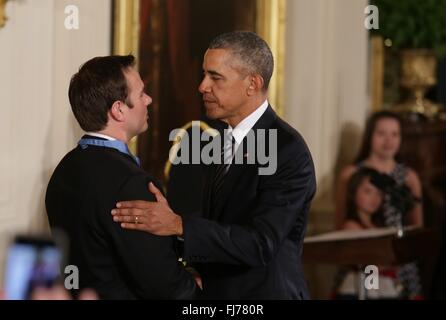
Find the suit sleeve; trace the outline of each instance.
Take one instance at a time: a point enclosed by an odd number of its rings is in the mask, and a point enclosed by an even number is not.
[[[247,265],[251,267],[265,266],[272,260],[286,237],[295,237],[299,241],[303,241],[308,212],[311,200],[315,192],[315,180],[313,163],[308,148],[294,145],[280,152],[278,158],[278,167],[276,173],[270,176],[262,176],[259,183],[256,200],[253,209],[245,213],[249,218],[247,223],[243,225],[231,224],[224,224],[198,217],[183,217],[185,260],[193,262],[218,263],[241,265]]]
[[[103,218],[103,222],[111,237],[112,245],[116,251],[116,255],[128,279],[138,289],[140,297],[146,299],[193,299],[196,291],[196,285],[193,278],[178,261],[178,258],[175,251],[175,242],[173,237],[165,237],[157,236],[144,232],[132,230],[127,230],[120,227],[120,224],[113,221],[111,214]],[[126,181],[120,189],[115,200],[132,200],[139,199],[151,201],[156,201],[151,193],[148,192],[147,186],[150,179],[143,176],[133,176]],[[105,205],[113,208],[116,202]]]

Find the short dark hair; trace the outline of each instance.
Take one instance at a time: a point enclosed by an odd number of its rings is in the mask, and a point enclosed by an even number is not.
[[[354,163],[359,163],[363,161],[369,157],[371,152],[372,144],[372,138],[378,122],[383,119],[391,119],[395,120],[398,124],[402,132],[403,123],[401,119],[396,113],[389,111],[380,111],[372,114],[367,121],[364,132],[360,149]],[[399,150],[395,156],[395,160],[398,162],[401,162],[401,155]]]
[[[127,99],[128,95],[128,85],[124,73],[125,69],[135,66],[135,59],[134,55],[120,56],[114,56],[96,57],[88,61],[80,67],[79,71],[71,79],[69,89],[69,99],[73,113],[79,124],[84,131],[99,131],[105,128],[108,120],[107,113],[115,101],[123,101],[131,108],[132,106]]]
[[[274,68],[274,61],[272,53],[266,41],[253,32],[243,31],[234,31],[236,32],[225,33],[215,38],[209,45],[209,49],[227,49],[231,51],[232,55],[236,57],[246,70],[247,72],[261,75],[264,81],[264,85],[263,90],[266,91],[268,89],[270,80],[272,76]]]

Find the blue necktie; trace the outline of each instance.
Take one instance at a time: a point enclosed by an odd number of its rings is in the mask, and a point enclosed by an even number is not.
[[[102,140],[96,139],[82,138],[78,143],[81,147],[82,149],[86,149],[89,145],[93,146],[104,147],[112,148],[117,150],[122,153],[126,154],[132,157],[138,165],[139,167],[140,165],[140,159],[136,156],[133,155],[130,151],[126,143],[123,142],[119,140]]]

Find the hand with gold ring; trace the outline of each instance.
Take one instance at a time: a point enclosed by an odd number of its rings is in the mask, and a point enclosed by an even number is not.
[[[161,236],[169,236],[173,235],[182,236],[183,231],[182,218],[172,211],[167,201],[159,189],[156,188],[153,183],[149,183],[149,191],[156,197],[156,202],[140,200],[118,202],[115,208],[111,211],[114,221],[120,223],[121,227],[127,229],[145,231],[149,233]]]

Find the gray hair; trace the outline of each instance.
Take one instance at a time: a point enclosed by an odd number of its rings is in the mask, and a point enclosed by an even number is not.
[[[223,34],[215,38],[209,45],[209,49],[226,49],[230,50],[233,56],[237,58],[242,65],[249,73],[261,75],[264,81],[264,85],[263,90],[267,90],[273,73],[274,65],[274,61],[272,53],[267,43],[254,32],[242,31],[237,31]]]

